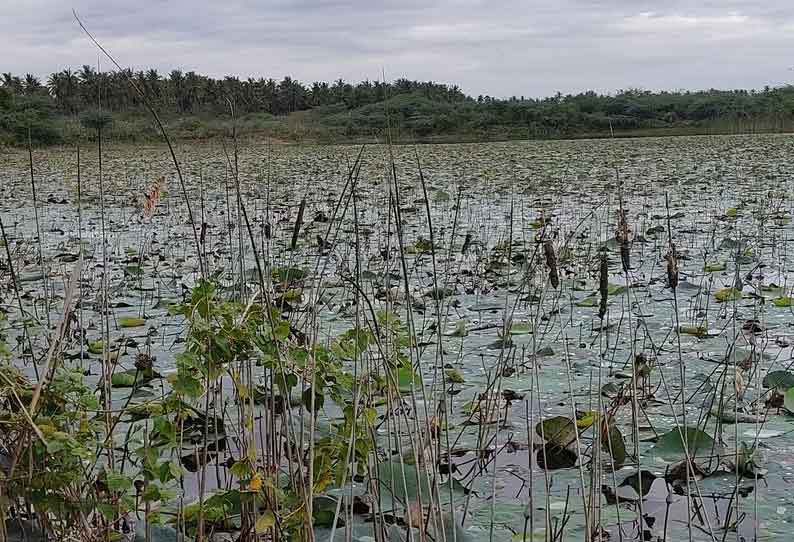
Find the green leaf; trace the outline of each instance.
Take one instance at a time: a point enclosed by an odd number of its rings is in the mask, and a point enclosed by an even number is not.
[[[274,337],[279,341],[284,341],[289,337],[290,329],[289,321],[281,320],[274,324],[273,331]]]
[[[395,459],[377,464],[377,474],[380,484],[380,493],[383,500],[381,505],[385,509],[390,509],[390,504],[396,508],[396,503],[404,503],[415,502],[421,498],[422,502],[428,502],[431,494],[428,476],[424,468]],[[463,489],[461,485],[452,483],[452,493],[462,493]],[[449,487],[445,481],[444,489],[448,496]]]
[[[255,530],[257,535],[264,535],[271,528],[275,525],[275,516],[271,510],[267,510],[262,514],[258,517],[255,523]]]
[[[543,438],[549,443],[555,445],[562,447],[566,447],[576,440],[576,423],[567,417],[561,416],[554,416],[538,423],[535,428],[536,433]]]
[[[713,438],[704,432],[694,427],[687,427],[683,428],[675,428],[659,437],[655,445],[651,449],[651,453],[664,459],[670,461],[676,461],[686,457],[684,442],[681,437],[685,436],[690,457],[695,458],[698,454],[703,455],[710,455],[719,448]]]
[[[195,398],[200,396],[203,392],[203,385],[201,381],[187,373],[186,371],[179,371],[178,373],[169,375],[168,379],[172,386],[174,391],[179,394]]]
[[[711,262],[705,264],[704,269],[707,272],[718,272],[726,270],[727,266],[725,262]]]
[[[453,368],[454,369],[448,369],[445,371],[446,375],[448,381],[454,384],[461,384],[466,382],[461,372],[457,369]]]
[[[773,304],[777,307],[786,308],[791,307],[794,303],[794,299],[790,296],[781,296],[773,300]]]
[[[106,483],[109,490],[114,491],[126,491],[132,487],[132,480],[128,477],[122,474],[113,472],[109,472],[106,476]]]
[[[699,337],[704,337],[708,335],[708,330],[707,326],[703,325],[683,324],[679,326],[679,332],[683,334],[692,335]]]
[[[589,296],[578,301],[574,304],[579,307],[594,307],[599,305],[599,299],[593,296]]]
[[[145,502],[153,502],[162,500],[162,494],[160,486],[150,482],[146,487],[141,496],[141,499]]]
[[[533,333],[533,327],[531,322],[525,321],[521,321],[517,322],[513,322],[510,327],[509,331],[511,335],[527,335]]]
[[[450,195],[446,192],[442,190],[437,190],[434,194],[434,198],[433,198],[435,202],[444,202],[449,200],[450,199]]]
[[[114,373],[111,377],[111,386],[115,388],[128,388],[137,386],[141,386],[151,381],[152,379],[161,377],[159,374],[150,369],[142,371],[138,371],[137,369],[131,369],[126,371],[119,371]]]
[[[794,387],[794,374],[788,371],[782,370],[768,372],[762,382],[763,387],[768,388],[773,388],[782,392],[791,388]]]
[[[625,442],[621,432],[613,423],[608,423],[608,431],[606,435],[602,435],[602,449],[611,454],[616,468],[622,466],[626,459],[626,451]]]
[[[741,299],[742,295],[740,290],[736,288],[730,287],[718,290],[714,295],[715,299],[720,302],[737,301]]]
[[[130,265],[125,268],[125,272],[130,275],[135,276],[141,276],[144,274],[144,270],[139,266],[135,265]]]
[[[467,322],[464,318],[456,323],[455,330],[447,334],[449,336],[456,337],[460,337],[460,338],[468,336]]]
[[[135,386],[136,382],[136,374],[139,372],[136,370],[129,370],[131,371],[115,372],[111,377],[111,386],[115,388],[130,388]],[[137,383],[140,384],[140,378]]]
[[[794,414],[794,387],[791,387],[785,392],[784,397],[784,406],[787,411]]]
[[[146,321],[144,318],[128,316],[120,317],[119,316],[118,323],[121,328],[130,328],[141,327],[145,325]]]
[[[281,283],[285,283],[301,281],[308,275],[307,271],[297,267],[278,267],[273,269],[272,273],[272,277],[275,282]]]
[[[314,401],[314,411],[317,412],[323,407],[324,401],[324,394],[322,393],[322,389],[318,389],[318,386],[308,388],[303,391],[301,396],[303,405],[307,411],[312,411],[312,398]]]
[[[417,388],[421,387],[422,382],[420,377],[411,366],[402,366],[397,369],[395,376],[398,384],[399,391],[402,393],[406,393],[411,392],[413,387]]]
[[[611,296],[619,295],[624,293],[627,291],[627,287],[625,285],[613,284],[608,284],[608,295]]]
[[[766,298],[781,298],[785,293],[785,288],[784,288],[773,283],[761,286],[760,290]]]

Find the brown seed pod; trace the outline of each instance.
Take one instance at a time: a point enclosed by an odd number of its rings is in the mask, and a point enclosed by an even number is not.
[[[549,269],[549,279],[552,286],[555,289],[559,287],[559,277],[557,265],[557,258],[554,249],[553,244],[551,240],[547,240],[543,245],[546,265]]]
[[[667,264],[667,272],[668,286],[675,290],[677,287],[679,279],[678,262],[675,246],[672,245],[666,256]]]
[[[148,354],[142,352],[137,354],[134,365],[137,370],[143,372],[151,370],[153,366],[155,359],[154,357]]]
[[[463,245],[461,249],[461,254],[465,255],[467,253],[472,240],[472,235],[469,231],[466,235]]]
[[[626,273],[630,268],[630,242],[631,234],[626,217],[626,213],[625,209],[620,209],[619,214],[618,223],[616,233],[616,239],[620,245],[620,251],[622,266]]]
[[[630,249],[628,241],[622,241],[620,247],[620,252],[622,265],[624,272],[628,273],[631,266],[630,263]]]
[[[600,260],[599,279],[599,287],[600,297],[599,310],[598,317],[603,320],[603,319],[606,314],[608,293],[608,261],[606,252],[602,252]]]

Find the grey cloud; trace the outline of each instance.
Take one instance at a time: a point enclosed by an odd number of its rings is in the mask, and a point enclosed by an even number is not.
[[[378,78],[384,69],[388,78],[433,79],[457,84],[471,94],[538,96],[589,89],[610,91],[631,86],[655,89],[719,87],[758,87],[785,83],[792,74],[794,43],[794,4],[786,0],[666,0],[560,0],[555,2],[534,0],[402,0],[227,0],[218,2],[178,0],[74,0],[73,6],[58,0],[0,0],[0,71],[29,72],[43,75],[63,67],[97,63],[98,54],[73,21],[71,7],[122,63],[137,69],[152,66],[164,71],[175,67],[220,76],[227,75],[279,77],[289,74],[303,81]]]

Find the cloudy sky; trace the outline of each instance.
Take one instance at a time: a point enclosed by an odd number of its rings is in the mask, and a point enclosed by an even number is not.
[[[629,87],[652,89],[753,88],[794,82],[794,0],[783,0],[206,0],[0,0],[0,72],[45,74],[63,67],[97,63],[97,52],[75,23],[71,11],[74,7],[87,26],[125,67],[193,70],[213,76],[227,75],[279,78],[288,74],[302,81],[379,79],[384,69],[388,80],[400,77],[458,83],[469,94],[542,96],[591,89],[607,92]]]

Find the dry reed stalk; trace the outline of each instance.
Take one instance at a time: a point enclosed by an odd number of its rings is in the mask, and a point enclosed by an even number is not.
[[[598,317],[603,320],[607,312],[608,290],[608,258],[606,252],[601,252],[599,270],[599,289],[600,297]]]
[[[549,279],[552,286],[555,289],[559,287],[559,277],[557,263],[557,258],[555,253],[553,244],[551,240],[545,241],[543,246],[545,258],[545,263],[549,270]]]
[[[153,214],[161,198],[163,188],[165,184],[165,177],[162,175],[159,179],[155,180],[149,188],[144,194],[143,211],[145,217],[150,218]]]

